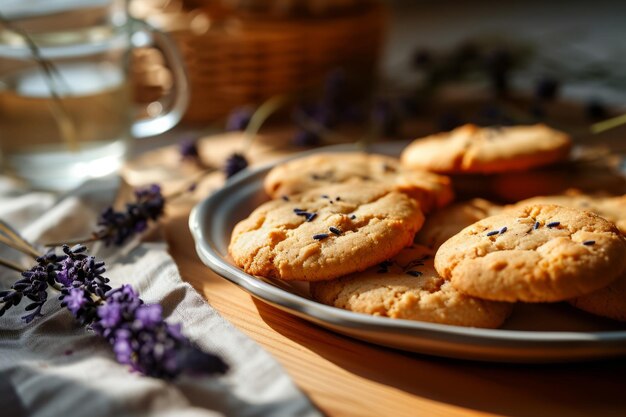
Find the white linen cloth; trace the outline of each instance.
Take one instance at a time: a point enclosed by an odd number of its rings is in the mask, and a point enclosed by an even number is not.
[[[111,349],[107,342],[77,324],[69,312],[62,308],[54,291],[50,290],[49,299],[42,311],[44,316],[26,325],[21,319],[26,301],[8,311],[0,320],[0,415],[9,417],[138,416],[178,417],[233,416],[312,417],[321,415],[269,354],[223,319],[190,285],[183,281],[164,243],[142,243],[111,251],[100,251],[95,255],[107,261],[107,274],[113,287],[126,283],[132,284],[146,303],[159,302],[163,307],[164,315],[169,322],[182,322],[184,334],[201,348],[221,355],[232,368],[225,377],[185,377],[173,383],[134,374],[116,362]],[[10,182],[0,178],[0,218],[17,227],[29,239],[53,240],[88,235],[100,210],[112,201],[117,181],[94,181],[59,199],[47,193],[19,193]],[[0,268],[0,288],[7,289],[18,277],[17,273]],[[3,246],[0,256],[18,260],[14,253]]]

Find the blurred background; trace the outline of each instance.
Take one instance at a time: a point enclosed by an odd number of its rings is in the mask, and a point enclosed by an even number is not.
[[[337,115],[337,108],[317,108],[309,103],[304,112],[325,128],[335,129],[345,121],[363,124],[365,119],[379,124],[378,131],[387,136],[409,137],[452,128],[466,122],[488,125],[547,122],[583,137],[589,124],[618,113],[626,98],[625,45],[621,41],[626,33],[622,20],[626,10],[626,3],[613,1],[502,2],[496,6],[487,1],[451,1],[299,0],[295,1],[213,0],[136,0],[130,5],[133,14],[170,33],[181,47],[192,85],[190,105],[185,116],[187,123],[223,120],[225,126],[236,129],[238,120],[226,120],[236,112],[244,119],[246,108],[252,111],[271,96],[294,92],[303,97],[318,94],[318,99],[302,99],[303,102],[336,98],[328,90],[341,83],[350,109],[345,117]],[[149,63],[151,54],[143,56],[145,81],[169,87],[167,72]],[[138,94],[139,99],[148,100],[153,98],[148,90]]]
[[[612,1],[502,2],[496,5],[489,1],[313,0],[130,0],[4,0],[0,5],[3,23],[0,38],[0,140],[9,172],[48,161],[58,142],[73,152],[60,153],[53,166],[69,166],[95,157],[76,152],[97,148],[99,164],[90,164],[92,177],[119,168],[121,156],[128,153],[130,137],[154,136],[133,146],[135,154],[188,137],[200,138],[222,130],[256,133],[278,125],[290,130],[290,144],[295,150],[339,142],[413,138],[471,123],[487,126],[543,122],[572,134],[576,141],[607,144],[615,151],[626,152],[626,146],[617,135],[591,135],[590,125],[622,114],[626,96],[625,2]],[[119,30],[131,35],[129,45],[119,43]],[[106,94],[92,94],[95,84],[106,87]],[[50,90],[44,100],[33,100],[40,90]],[[55,178],[77,175],[62,171]],[[38,146],[38,150],[25,149],[26,144]],[[37,157],[23,160],[23,152]],[[135,112],[143,121],[133,123]]]

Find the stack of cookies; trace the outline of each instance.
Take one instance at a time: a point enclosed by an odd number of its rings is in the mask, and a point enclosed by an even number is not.
[[[404,150],[400,160],[388,156],[360,153],[320,153],[282,163],[270,171],[263,186],[272,200],[261,205],[233,229],[229,251],[235,263],[249,274],[275,279],[309,281],[311,298],[325,304],[365,314],[462,326],[496,328],[504,323],[516,302],[567,302],[591,313],[626,321],[626,209],[626,196],[600,198],[579,193],[532,199],[505,207],[480,198],[454,203],[453,181],[450,176],[519,172],[567,160],[572,145],[568,136],[542,125],[501,128],[480,128],[468,125],[451,132],[416,140]]]

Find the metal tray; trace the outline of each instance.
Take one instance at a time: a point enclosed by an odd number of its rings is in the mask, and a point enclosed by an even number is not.
[[[372,316],[343,310],[321,304],[308,298],[308,284],[265,279],[249,275],[234,265],[228,255],[227,249],[233,227],[260,204],[268,199],[263,190],[263,180],[271,165],[240,173],[228,181],[225,186],[198,204],[191,213],[189,222],[199,256],[208,267],[221,276],[237,285],[258,299],[289,313],[337,332],[373,343],[408,351],[453,358],[502,362],[564,362],[601,359],[626,355],[626,324],[595,317],[579,311],[564,303],[550,304],[519,304],[503,329],[478,329]],[[397,155],[407,142],[398,142],[371,146],[371,152]],[[317,149],[309,153],[332,151],[336,152],[355,151],[355,146],[344,145]]]

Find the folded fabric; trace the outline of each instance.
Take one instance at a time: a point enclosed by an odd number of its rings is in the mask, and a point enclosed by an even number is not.
[[[102,339],[77,324],[69,312],[62,308],[53,291],[43,310],[44,317],[27,324],[19,318],[24,314],[21,308],[12,308],[0,320],[0,414],[13,417],[32,416],[222,416],[316,416],[320,414],[274,359],[258,345],[227,322],[188,284],[182,280],[165,244],[158,242],[135,244],[113,251],[101,251],[97,255],[106,259],[108,267],[107,275],[113,287],[126,283],[133,285],[145,301],[161,303],[167,321],[183,323],[183,333],[201,348],[221,355],[232,368],[225,377],[183,377],[174,383],[138,375],[116,362],[109,345]],[[118,181],[93,181],[59,200],[50,194],[19,193],[13,188],[4,186],[0,195],[0,218],[19,227],[28,239],[57,240],[88,235],[103,205],[112,200]],[[6,288],[18,277],[16,272],[0,270],[0,288]],[[8,248],[1,248],[0,256],[20,260]]]

